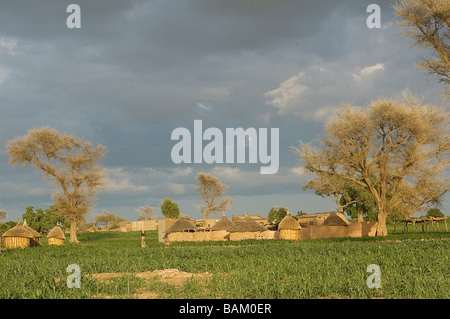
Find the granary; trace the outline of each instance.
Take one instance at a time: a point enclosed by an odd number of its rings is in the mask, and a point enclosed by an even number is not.
[[[164,238],[168,241],[193,241],[194,239],[193,235],[198,229],[198,227],[194,225],[194,223],[190,221],[182,214],[172,225],[166,229]]]
[[[5,240],[5,249],[22,248],[31,247],[31,241],[34,237],[33,233],[20,224],[19,220],[16,225],[12,228],[5,232],[2,236]]]
[[[230,240],[254,239],[265,238],[264,232],[267,232],[267,228],[263,226],[248,216],[248,213],[246,212],[245,217],[227,230],[230,232]]]
[[[218,220],[218,221],[215,225],[211,227],[210,232],[211,230],[211,240],[229,240],[229,233],[228,229],[235,225],[235,223],[230,220],[226,217],[224,213],[223,214],[222,218]]]
[[[40,242],[39,242],[41,235],[40,233],[28,226],[26,219],[24,219],[23,227],[24,227],[28,230],[33,234],[33,238],[31,239],[30,240],[30,245],[31,247],[40,246]]]
[[[60,226],[58,224],[53,228],[51,230],[47,236],[49,246],[50,245],[63,245],[63,243],[65,239],[65,235]]]
[[[283,239],[292,240],[298,240],[299,238],[299,231],[301,227],[298,221],[290,215],[289,211],[278,225],[279,237],[279,238]]]

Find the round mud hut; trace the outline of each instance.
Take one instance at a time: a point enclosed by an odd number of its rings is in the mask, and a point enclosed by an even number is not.
[[[238,222],[234,225],[228,229],[230,236],[230,240],[256,239],[263,237],[262,234],[263,232],[267,231],[267,228],[248,217],[248,213],[246,212],[245,216],[242,221]]]
[[[193,241],[194,239],[193,233],[195,233],[198,229],[198,227],[194,225],[194,223],[190,221],[182,214],[169,228],[166,229],[164,237],[165,240],[170,242],[173,241]]]
[[[278,225],[279,235],[280,239],[293,240],[298,240],[299,238],[300,233],[299,231],[301,227],[298,221],[290,215],[289,211]]]
[[[229,236],[230,234],[228,230],[230,228],[235,225],[235,223],[226,217],[224,213],[223,214],[223,215],[216,224],[211,227],[211,240],[229,240]]]
[[[47,236],[48,244],[51,245],[63,245],[65,239],[65,235],[60,226],[58,224],[53,228],[51,230]]]
[[[16,225],[12,228],[5,232],[2,236],[5,242],[5,249],[24,248],[31,246],[31,241],[34,237],[30,231],[20,224],[19,220]]]
[[[33,237],[34,238],[30,239],[30,247],[33,247],[40,246],[40,240],[41,234],[35,230],[28,226],[26,219],[24,219],[23,226],[25,228],[30,231],[33,235]]]

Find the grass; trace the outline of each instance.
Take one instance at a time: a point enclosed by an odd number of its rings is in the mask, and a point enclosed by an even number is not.
[[[139,232],[120,233],[116,232],[80,233],[78,237],[82,244],[67,243],[63,246],[47,246],[45,235],[41,241],[43,246],[24,249],[3,250],[0,255],[0,298],[134,298],[137,293],[150,292],[158,298],[260,298],[264,299],[321,298],[450,298],[449,268],[450,234],[441,228],[441,232],[400,232],[384,237],[319,239],[296,242],[280,240],[247,240],[232,242],[176,242],[167,247],[157,241],[157,231],[147,232],[147,248],[141,248]],[[108,283],[87,278],[83,275],[94,273],[119,272],[133,273],[170,268],[193,273],[207,272],[213,274],[209,280],[190,279],[182,286],[176,286],[165,283],[156,278],[147,280],[130,275],[115,279]],[[380,265],[382,286],[378,289],[368,289],[366,282],[369,275],[365,270],[370,263]],[[76,264],[80,266],[82,278],[80,288],[68,288],[66,282],[68,275],[66,269],[69,264]]]

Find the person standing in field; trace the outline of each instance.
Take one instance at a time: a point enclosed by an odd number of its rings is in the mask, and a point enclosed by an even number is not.
[[[146,247],[145,237],[145,233],[144,230],[141,230],[141,247],[144,248]]]

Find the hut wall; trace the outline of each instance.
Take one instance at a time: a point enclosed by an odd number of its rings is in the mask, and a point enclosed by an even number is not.
[[[274,238],[276,232],[274,231],[256,231],[252,232],[248,231],[246,232],[231,232],[230,235],[230,239],[231,241],[235,240],[256,239],[265,239]]]
[[[277,238],[278,232],[276,231],[267,230],[265,231],[258,232],[256,238],[259,239],[272,239]]]
[[[212,232],[206,231],[199,231],[195,232],[174,232],[167,234],[166,239],[168,242],[181,241],[206,241],[213,240]]]
[[[48,244],[51,245],[63,245],[64,241],[63,239],[57,238],[48,238]]]
[[[288,229],[283,229],[279,230],[279,238],[289,240],[298,240],[300,237],[300,230]]]
[[[122,222],[120,224],[120,231],[125,232],[134,231],[138,231],[145,230],[143,231],[152,230],[157,230],[158,228],[158,224],[157,220],[144,220],[146,221],[142,221]]]
[[[247,239],[255,239],[256,237],[256,232],[231,232],[230,235],[230,239],[231,241],[235,241]]]
[[[308,225],[310,226],[300,229],[300,239],[311,239],[322,238],[343,237],[347,237],[349,233],[348,230],[348,226],[337,226],[317,225]]]
[[[360,222],[351,222],[347,227],[347,237],[362,237],[362,223]]]
[[[30,247],[30,238],[20,237],[5,237],[5,248],[8,249],[19,248],[23,248]]]
[[[308,227],[302,227],[302,228],[298,230],[299,234],[299,239],[311,239],[311,230],[310,226],[306,226]]]
[[[206,241],[211,240],[212,236],[210,231],[198,231],[193,233],[193,241]]]
[[[193,241],[193,236],[194,232],[174,232],[173,233],[169,233],[166,237],[167,241],[171,242],[178,241]]]
[[[226,230],[220,230],[216,231],[212,231],[210,232],[211,236],[211,240],[218,241],[226,241],[230,239],[230,233]]]
[[[376,231],[378,222],[362,222],[362,236],[364,237],[369,236],[367,237],[372,237],[376,235]]]

